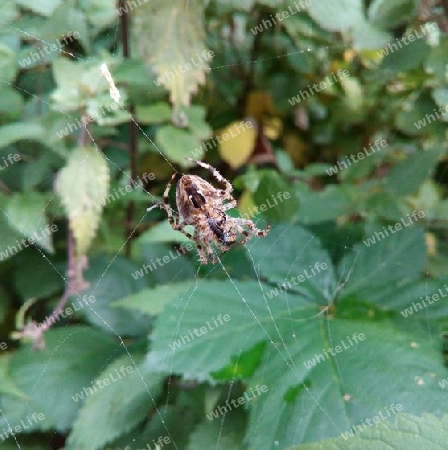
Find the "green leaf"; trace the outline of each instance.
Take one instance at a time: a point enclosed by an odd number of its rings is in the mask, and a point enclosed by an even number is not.
[[[187,450],[198,450],[211,449],[216,447],[218,442],[220,447],[227,450],[244,450],[248,448],[243,444],[244,436],[245,417],[243,412],[239,410],[226,415],[224,424],[221,420],[208,421],[201,423],[191,434]]]
[[[24,301],[30,298],[44,298],[63,291],[64,285],[63,272],[58,273],[54,266],[54,262],[42,261],[42,256],[34,252],[26,251],[18,255],[17,263],[21,270],[14,271],[13,281],[17,292]],[[45,279],[45,283],[41,282]]]
[[[60,170],[57,181],[56,190],[63,203],[70,222],[70,227],[73,232],[76,245],[76,253],[81,256],[86,253],[96,233],[101,217],[101,211],[106,201],[109,190],[110,175],[107,163],[103,155],[98,149],[91,147],[86,147],[73,150],[65,167]],[[73,191],[73,186],[76,186],[76,192]]]
[[[46,196],[36,192],[29,192],[12,196],[6,206],[5,213],[8,219],[10,226],[26,237],[28,241],[28,245],[23,244],[26,248],[32,242],[49,252],[53,252],[53,247],[51,235],[53,231],[49,224],[47,217],[45,215],[45,210],[48,203]],[[57,232],[56,224],[51,226],[56,228]]]
[[[45,142],[45,129],[41,125],[30,122],[18,122],[14,123],[8,124],[0,127],[0,149],[21,140],[33,140],[41,142]]]
[[[135,294],[132,294],[126,297],[112,303],[111,306],[130,310],[135,310],[141,313],[149,315],[159,315],[165,310],[166,305],[179,298],[183,292],[187,289],[191,282],[182,282],[178,283],[171,283],[170,285],[158,286],[153,289],[145,289]]]
[[[109,257],[103,256],[97,256],[90,259],[88,268],[85,272],[85,277],[91,286],[81,293],[88,296],[93,295],[96,300],[91,308],[83,308],[82,313],[90,323],[100,328],[107,333],[117,333],[128,336],[135,336],[146,335],[151,324],[147,316],[143,316],[137,312],[114,308],[110,305],[117,300],[138,292],[147,287],[146,279],[142,278],[136,279],[131,275],[141,268],[133,263],[121,257],[115,257],[112,265]]]
[[[171,121],[172,117],[172,112],[170,108],[167,103],[163,102],[159,102],[152,105],[137,105],[136,110],[136,120],[144,124],[159,123]]]
[[[57,6],[61,4],[62,0],[16,0],[17,4],[34,12],[41,15],[46,16],[50,16],[53,12]]]
[[[272,283],[285,283],[289,281],[292,290],[300,292],[304,296],[325,304],[327,300],[320,295],[324,284],[330,293],[336,288],[336,284],[332,261],[327,251],[323,249],[318,238],[306,230],[299,226],[279,224],[272,228],[267,237],[251,242],[248,246],[249,253],[256,262],[258,271]],[[295,284],[290,278],[301,274],[305,279]],[[293,238],[295,242],[301,243],[293,246],[287,236]],[[315,267],[318,262],[323,269]],[[299,271],[292,269],[295,267],[300,267]],[[323,268],[324,263],[328,268]]]
[[[172,243],[170,242],[182,243],[191,242],[191,240],[183,234],[177,231],[173,230],[171,226],[167,220],[160,222],[148,230],[141,234],[138,240],[139,244],[154,243]]]
[[[299,193],[300,201],[300,211],[298,216],[303,223],[308,224],[318,223],[330,220],[334,220],[345,213],[349,211],[351,200],[355,193],[350,186],[337,186],[331,185],[321,191],[314,191],[306,187],[301,188]]]
[[[382,60],[380,65],[378,68],[376,75],[382,79],[391,79],[401,74],[411,70],[419,66],[429,53],[430,48],[422,37],[412,42],[401,40],[403,41],[398,40],[399,43],[393,43],[397,49],[388,53]]]
[[[426,151],[420,150],[410,155],[403,161],[392,166],[390,171],[382,180],[381,184],[385,190],[394,195],[410,195],[415,193],[424,181],[428,178],[435,168],[440,155],[440,150],[433,148]],[[412,172],[412,176],[408,175]]]
[[[17,385],[8,373],[9,369],[10,361],[13,355],[11,354],[2,354],[0,357],[0,394],[6,394],[18,397],[22,399],[27,399],[27,395],[22,391],[21,391]]]
[[[269,171],[263,175],[257,188],[254,194],[254,199],[261,213],[269,220],[278,222],[282,221],[286,221],[296,216],[299,208],[299,202],[291,185],[284,180],[277,172]],[[264,213],[261,209],[265,209]]]
[[[436,417],[427,413],[423,414],[422,417],[417,417],[410,414],[404,414],[398,413],[394,421],[382,421],[374,426],[368,427],[351,437],[342,436],[332,439],[328,439],[315,443],[306,444],[292,447],[288,450],[322,450],[326,449],[339,450],[355,450],[359,449],[368,450],[389,450],[393,448],[395,450],[439,450],[445,446],[448,439],[448,416],[444,415],[442,419]]]
[[[171,125],[165,125],[158,128],[156,135],[156,142],[161,147],[164,154],[170,161],[173,161],[185,167],[191,166],[193,163],[185,158],[190,157],[194,149],[200,146],[200,142],[194,138],[190,132],[177,128]]]
[[[2,396],[2,408],[4,413],[0,419],[0,425],[2,429],[7,427],[6,418],[10,424],[15,424],[36,412],[45,414],[45,420],[39,421],[32,429],[48,430],[55,429],[61,432],[68,430],[71,426],[76,416],[80,404],[71,399],[84,388],[90,386],[93,379],[109,362],[111,354],[121,356],[122,350],[111,337],[86,327],[71,327],[67,328],[52,329],[45,333],[46,349],[37,353],[31,353],[31,345],[24,345],[15,352],[11,360],[9,374],[20,390],[29,397],[25,400],[20,400],[15,396]]]
[[[106,367],[95,379],[94,386],[95,391],[88,396],[75,421],[68,440],[67,450],[74,449],[88,448],[92,450],[101,449],[108,443],[132,429],[145,419],[150,409],[155,406],[154,400],[159,394],[163,385],[164,375],[144,371],[137,365],[139,358],[135,361],[127,355],[117,359]]]
[[[290,314],[297,319],[314,316],[319,311],[319,307],[293,293],[289,313],[281,296],[270,303],[270,310],[267,309],[268,298],[263,292],[269,292],[271,286],[253,281],[243,283],[223,281],[203,280],[200,284],[191,286],[173,302],[169,303],[156,321],[155,330],[151,336],[152,349],[147,358],[147,364],[175,373],[180,373],[187,379],[205,380],[214,381],[211,373],[222,369],[230,363],[232,356],[251,349],[259,342],[273,336],[277,339],[278,335],[271,318],[281,321],[286,320]],[[176,286],[167,286],[167,295],[174,296],[178,291]],[[170,289],[177,289],[171,295]]]
[[[415,0],[375,0],[369,5],[368,12],[369,20],[374,24],[384,29],[392,29],[406,22],[416,14],[418,2]]]
[[[371,323],[357,320],[347,321],[336,319],[325,320],[315,319],[291,325],[290,331],[286,334],[286,324],[280,326],[284,331],[284,341],[277,344],[279,351],[266,352],[265,359],[249,384],[252,389],[258,384],[265,384],[269,391],[258,396],[251,406],[250,427],[247,438],[251,441],[250,449],[267,450],[272,448],[271,442],[280,442],[283,449],[302,442],[319,441],[325,437],[333,437],[349,430],[354,425],[362,425],[366,418],[394,416],[391,404],[401,405],[401,410],[418,415],[426,411],[441,415],[444,409],[440,399],[441,392],[436,379],[446,372],[441,361],[438,343],[430,343],[425,333],[417,334],[414,327],[403,323],[401,330],[389,322]]]
[[[187,9],[181,4],[170,3],[162,0],[156,0],[147,4],[143,4],[135,10],[135,33],[138,51],[142,57],[150,64],[152,69],[158,76],[156,84],[165,86],[170,93],[170,99],[177,111],[181,105],[189,106],[191,94],[196,93],[198,85],[205,83],[205,76],[211,61],[205,45],[205,37],[203,21],[205,3],[199,0],[191,0]],[[149,47],[146,42],[152,42]]]
[[[321,1],[311,3],[308,7],[308,12],[315,21],[326,30],[333,31],[345,32],[356,27],[360,23],[365,22],[362,1],[358,0],[341,0],[337,3],[331,0],[319,0]]]
[[[425,261],[426,252],[423,231],[414,221],[406,217],[401,224],[402,229],[393,233],[387,232],[382,229],[377,231],[382,233],[383,239],[380,234],[367,237],[364,241],[369,243],[368,245],[362,244],[357,245],[354,249],[343,258],[339,265],[339,271],[342,282],[347,281],[342,293],[343,297],[355,294],[362,298],[365,292],[376,288],[379,279],[383,283],[399,280],[410,277],[416,277],[422,269]]]

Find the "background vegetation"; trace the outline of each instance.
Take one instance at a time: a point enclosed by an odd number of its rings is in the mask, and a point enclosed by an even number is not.
[[[46,416],[0,444],[6,449],[150,449],[161,435],[171,440],[163,449],[235,449],[445,448],[448,436],[446,371],[443,342],[448,323],[448,305],[444,297],[405,316],[402,312],[436,292],[445,292],[448,270],[446,175],[447,115],[429,116],[447,106],[448,6],[443,0],[314,0],[303,10],[274,23],[275,14],[298,9],[294,0],[206,0],[133,2],[116,5],[114,0],[2,0],[0,24],[0,275],[0,430],[2,434],[38,412]],[[170,229],[164,210],[145,210],[159,200],[173,172],[196,173],[209,180],[210,175],[185,158],[195,157],[216,166],[234,184],[240,214],[263,204],[279,192],[289,192],[290,198],[252,218],[261,229],[271,222],[270,235],[228,252],[217,265],[200,266],[195,251],[178,254],[174,249],[188,240]],[[230,322],[172,351],[169,344],[221,314],[229,314]],[[303,363],[356,333],[363,333],[366,340],[308,369]],[[259,385],[267,385],[268,391],[211,422],[206,415]],[[363,241],[415,211],[424,211],[425,218],[369,246]],[[346,440],[340,435],[393,405],[402,404],[402,411]],[[329,176],[329,168],[384,138],[387,147]],[[317,263],[327,263],[328,269],[272,297],[272,290]],[[133,372],[81,400],[72,398],[94,383],[116,373],[123,365]],[[294,105],[293,98],[340,70],[350,74]],[[110,96],[110,87],[100,70],[106,62],[121,95],[118,108]],[[244,120],[254,125],[217,146],[216,139]],[[192,67],[170,78],[165,74],[193,60]],[[147,174],[146,180],[123,195],[119,191]],[[213,51],[213,59],[198,61],[204,51]],[[42,237],[28,246],[18,243],[37,235]],[[46,225],[55,225],[57,231],[42,235]],[[72,306],[72,313],[62,317],[59,310]],[[394,52],[389,45],[399,40],[403,45]],[[158,269],[139,273],[145,263]],[[403,37],[421,35],[404,45]],[[57,320],[49,326],[52,311]]]

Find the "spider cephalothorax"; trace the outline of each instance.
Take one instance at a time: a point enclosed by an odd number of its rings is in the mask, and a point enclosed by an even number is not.
[[[258,230],[251,220],[230,217],[224,212],[237,206],[236,201],[231,194],[233,190],[231,183],[227,180],[214,168],[208,164],[198,161],[192,160],[197,164],[210,171],[217,181],[224,185],[225,189],[214,188],[210,183],[195,175],[182,175],[178,182],[176,190],[176,202],[179,215],[175,218],[169,202],[169,191],[178,173],[174,173],[164,192],[164,203],[155,205],[166,210],[170,224],[174,230],[179,230],[196,243],[201,263],[206,264],[208,260],[212,263],[216,263],[214,246],[223,252],[228,251],[233,243],[245,244],[254,235],[262,237],[266,236],[269,230],[269,223],[265,230]],[[195,228],[193,236],[183,228],[189,224]]]

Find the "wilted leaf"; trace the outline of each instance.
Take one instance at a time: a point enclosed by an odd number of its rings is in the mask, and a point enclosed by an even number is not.
[[[104,157],[98,150],[92,147],[77,148],[71,153],[67,165],[59,172],[56,187],[57,192],[61,199],[69,219],[70,227],[74,235],[76,246],[76,254],[81,255],[86,253],[96,233],[101,217],[101,212],[107,197],[110,179],[108,166]]]

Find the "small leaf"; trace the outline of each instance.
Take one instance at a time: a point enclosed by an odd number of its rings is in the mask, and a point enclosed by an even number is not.
[[[228,125],[218,133],[219,147],[219,152],[224,161],[226,161],[234,170],[242,166],[253,152],[256,140],[256,130],[251,122],[235,121]]]
[[[30,193],[17,194],[12,197],[7,204],[6,209],[6,213],[10,226],[27,238],[29,242],[33,241],[38,246],[50,252],[53,252],[53,248],[51,236],[53,230],[49,225],[47,218],[45,215],[45,209],[47,205],[47,200],[45,196],[36,192],[28,192]]]
[[[164,153],[167,158],[185,167],[191,166],[193,163],[186,159],[186,157],[190,157],[194,149],[200,146],[200,142],[193,137],[191,133],[185,130],[177,128],[171,125],[165,125],[167,126],[162,126],[157,130],[156,137],[156,142],[161,146]]]
[[[76,245],[76,253],[81,256],[86,253],[96,233],[101,217],[101,211],[108,195],[110,178],[108,165],[102,153],[92,147],[76,148],[71,154],[67,164],[59,173],[56,188],[58,194],[61,198],[70,221],[70,227],[73,232]]]

